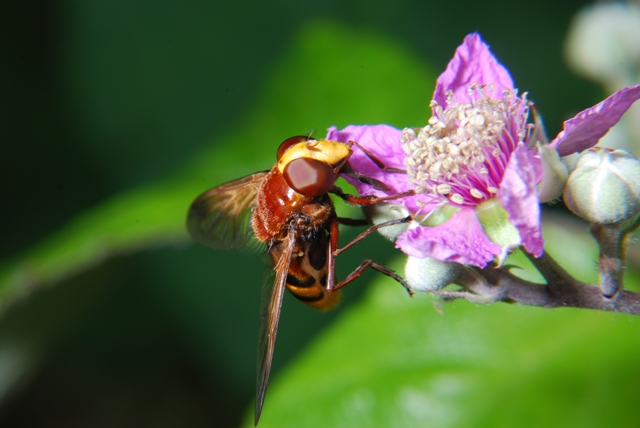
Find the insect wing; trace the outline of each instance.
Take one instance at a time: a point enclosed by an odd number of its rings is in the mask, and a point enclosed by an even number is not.
[[[262,291],[260,311],[261,315],[258,348],[258,357],[256,391],[255,418],[255,426],[258,423],[263,405],[270,374],[281,307],[290,263],[295,243],[295,231],[291,230],[285,240],[275,245],[281,246],[281,254],[275,266],[275,280],[271,281],[274,275],[265,275],[265,280]],[[273,248],[269,251],[277,251],[279,248]]]
[[[257,191],[267,174],[266,171],[249,175],[239,179],[220,185],[201,194],[192,204],[189,210],[187,220],[187,227],[192,237],[199,242],[215,249],[238,249],[244,246],[253,234],[250,223],[251,217],[251,212]]]

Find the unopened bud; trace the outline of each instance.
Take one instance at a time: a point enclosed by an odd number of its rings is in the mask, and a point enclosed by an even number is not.
[[[410,214],[407,208],[401,205],[397,205],[386,203],[379,203],[374,205],[364,206],[363,209],[365,216],[370,220],[372,224],[378,224],[393,220],[398,220],[409,216]],[[408,229],[409,224],[408,222],[379,228],[378,232],[386,238],[392,241],[395,241],[397,237]]]
[[[457,280],[462,270],[462,265],[456,263],[444,262],[431,258],[419,258],[408,256],[405,268],[405,278],[412,290],[419,291],[437,291]]]
[[[564,201],[571,211],[592,223],[616,223],[636,216],[640,211],[640,163],[634,155],[624,150],[614,150],[596,147],[587,151],[580,156],[574,170],[569,177],[564,192]]]
[[[555,148],[545,145],[538,144],[542,161],[543,173],[543,177],[538,189],[540,202],[548,202],[554,200],[560,196],[565,185],[568,175],[568,168],[560,159],[558,153]]]
[[[530,104],[531,111],[534,123],[533,132],[527,140],[528,148],[532,149],[535,145],[538,148],[542,162],[542,166],[543,170],[542,179],[538,186],[538,193],[540,202],[548,202],[558,198],[561,194],[566,182],[568,175],[568,170],[567,165],[560,160],[559,154],[555,148],[549,146],[549,142],[542,119],[537,110],[534,104]]]

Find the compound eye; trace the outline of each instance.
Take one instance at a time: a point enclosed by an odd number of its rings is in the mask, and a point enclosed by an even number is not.
[[[292,189],[305,196],[314,197],[320,196],[326,193],[334,184],[337,178],[337,175],[329,164],[315,159],[307,158],[299,158],[293,160],[286,165],[283,171],[283,175],[285,180]]]
[[[283,154],[291,147],[296,144],[309,140],[309,137],[305,136],[295,136],[287,139],[283,142],[282,142],[277,151],[277,160],[279,161]]]

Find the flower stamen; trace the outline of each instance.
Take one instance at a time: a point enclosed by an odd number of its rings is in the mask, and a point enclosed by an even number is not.
[[[430,103],[434,114],[424,128],[416,130],[407,128],[403,130],[401,140],[407,157],[404,162],[411,182],[422,192],[432,192],[442,196],[447,195],[449,200],[457,204],[476,206],[479,202],[489,199],[497,193],[507,160],[517,144],[526,138],[529,103],[525,94],[518,96],[516,90],[504,90],[504,98],[496,99],[490,97],[491,88],[485,85],[471,84],[468,90],[471,101],[464,103],[456,102],[452,91],[447,92],[446,109],[434,100]]]

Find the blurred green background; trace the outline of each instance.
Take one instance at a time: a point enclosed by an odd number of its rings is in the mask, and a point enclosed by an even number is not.
[[[272,167],[277,145],[288,136],[313,132],[322,137],[327,126],[369,123],[416,126],[426,123],[434,81],[466,34],[478,30],[501,62],[509,68],[518,87],[535,101],[551,136],[560,131],[562,121],[605,97],[599,87],[571,74],[562,61],[562,42],[573,15],[587,2],[542,0],[534,3],[397,1],[393,2],[137,2],[93,0],[53,2],[27,0],[0,4],[2,149],[0,175],[4,182],[0,218],[0,427],[196,427],[252,425],[259,291],[263,268],[257,252],[217,252],[191,243],[183,224],[189,204],[200,192],[225,181]],[[640,334],[632,317],[573,310],[546,310],[496,305],[481,308],[462,302],[446,306],[442,317],[425,295],[409,300],[402,289],[388,279],[368,274],[345,290],[344,304],[330,313],[318,313],[285,296],[271,386],[260,426],[638,426]],[[370,257],[403,270],[390,244],[378,236],[340,256],[339,277]],[[595,248],[585,243],[566,261],[570,269],[593,281]],[[565,227],[546,228],[551,253],[562,253],[567,240],[582,242]],[[358,214],[340,204],[340,213]],[[345,241],[356,232],[345,230]]]

